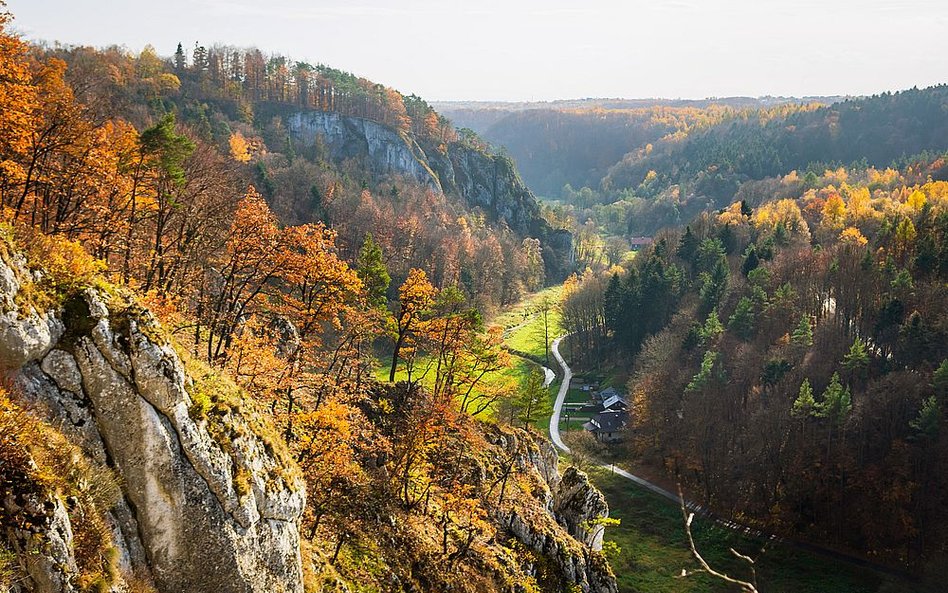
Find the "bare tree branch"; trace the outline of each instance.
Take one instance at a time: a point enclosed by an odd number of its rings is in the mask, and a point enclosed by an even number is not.
[[[756,584],[756,573],[753,559],[739,553],[732,548],[731,552],[737,557],[749,563],[753,576],[753,582],[742,581],[712,568],[697,550],[692,533],[691,528],[695,513],[688,511],[685,504],[680,483],[678,483],[678,491],[681,511],[683,516],[686,534],[691,552],[702,568],[702,570],[689,572],[683,569],[680,576],[684,577],[699,572],[705,572],[726,582],[739,586],[744,593],[759,593]]]

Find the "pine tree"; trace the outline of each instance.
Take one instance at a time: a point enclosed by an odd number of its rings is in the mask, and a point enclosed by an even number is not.
[[[184,70],[186,66],[186,57],[183,48],[182,44],[180,42],[177,44],[177,48],[174,55],[174,67],[176,71],[180,72]]]
[[[195,42],[195,47],[192,56],[192,65],[193,69],[199,72],[202,72],[206,70],[208,66],[208,58],[207,49]]]
[[[724,328],[715,309],[708,316],[699,333],[701,340],[701,344],[705,345],[712,341],[724,332]]]
[[[387,303],[387,291],[391,282],[391,278],[384,263],[383,255],[380,245],[374,241],[372,234],[367,233],[356,262],[356,270],[365,287],[368,300],[373,307],[384,308]]]
[[[854,373],[859,373],[869,365],[869,356],[865,345],[862,340],[857,338],[852,345],[849,351],[844,357],[841,365],[846,369]]]
[[[622,285],[620,275],[617,273],[612,275],[603,296],[604,317],[607,328],[612,330],[615,336],[618,334],[617,330],[621,316],[622,296]]]
[[[755,317],[753,301],[747,297],[742,297],[739,301],[733,313],[728,322],[728,329],[743,339],[747,340],[753,336],[755,329]]]
[[[792,343],[809,348],[813,343],[813,330],[811,324],[810,318],[808,315],[804,314],[801,318],[799,323],[792,333],[791,338]]]
[[[910,427],[916,431],[919,437],[931,440],[935,439],[938,435],[940,426],[941,412],[939,404],[935,396],[931,396],[924,401],[917,417],[910,422]]]
[[[726,260],[722,255],[721,259],[714,265],[711,272],[702,272],[699,279],[701,286],[699,291],[700,303],[700,310],[702,313],[709,312],[715,308],[721,301],[727,289],[729,277],[729,272]]]
[[[746,251],[744,257],[741,268],[742,273],[746,277],[748,274],[759,266],[759,258],[757,254],[755,246],[751,244]]]
[[[703,388],[711,378],[713,369],[719,357],[717,352],[709,350],[704,355],[699,372],[695,375],[686,387],[687,392],[697,391]]]
[[[812,388],[809,379],[804,379],[803,383],[801,384],[798,397],[794,401],[791,411],[791,415],[797,418],[806,418],[812,416],[817,415],[818,411],[818,405],[814,398]]]
[[[838,373],[834,373],[830,384],[823,393],[823,400],[819,407],[819,416],[827,418],[833,423],[837,425],[842,425],[852,409],[851,395],[849,389],[842,386]]]
[[[932,380],[932,385],[937,394],[948,394],[948,359],[945,359],[933,373]]]
[[[676,253],[678,257],[687,262],[691,262],[698,248],[699,242],[697,238],[692,232],[688,225],[684,234],[681,238]]]

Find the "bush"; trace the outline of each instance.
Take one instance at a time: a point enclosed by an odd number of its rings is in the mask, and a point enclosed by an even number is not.
[[[79,243],[57,236],[46,235],[30,226],[13,226],[0,222],[0,254],[19,251],[26,256],[27,264],[31,270],[40,270],[43,276],[37,281],[24,283],[17,296],[18,304],[25,307],[32,307],[40,311],[60,306],[69,296],[88,286],[95,285],[100,274],[106,269],[105,263],[90,256]]]
[[[35,419],[17,404],[8,388],[0,385],[0,492],[31,492],[76,502],[68,505],[74,536],[74,551],[79,571],[77,582],[83,590],[110,590],[110,586],[118,579],[118,554],[113,544],[111,532],[101,512],[112,507],[120,495],[119,483],[110,469],[90,461],[60,433]],[[15,559],[0,546],[0,584],[17,570]],[[26,518],[18,516],[0,516],[4,524],[13,524]]]

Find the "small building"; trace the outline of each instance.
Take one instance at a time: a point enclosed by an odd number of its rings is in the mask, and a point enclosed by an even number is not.
[[[653,243],[653,239],[650,237],[634,237],[629,241],[630,245],[630,249],[633,251],[639,251],[649,246]]]
[[[628,407],[627,401],[621,395],[615,394],[604,398],[601,405],[602,411],[625,411]]]
[[[594,415],[588,422],[584,423],[583,428],[592,433],[598,441],[606,443],[615,443],[621,441],[621,432],[627,424],[625,411],[604,411]]]

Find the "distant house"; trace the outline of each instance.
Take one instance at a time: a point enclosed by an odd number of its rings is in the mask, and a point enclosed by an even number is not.
[[[604,404],[610,401],[610,405],[605,406],[605,408],[611,407],[618,400],[614,399],[619,397],[618,401],[626,402],[624,396],[624,394],[614,387],[608,387],[600,391],[595,391],[592,395],[592,400]]]
[[[609,387],[599,392],[599,398],[602,402],[612,397],[621,394],[615,387]]]
[[[603,411],[618,411],[627,409],[628,405],[624,397],[618,394],[614,394],[603,398],[601,406]]]
[[[653,239],[650,237],[633,237],[630,241],[630,249],[633,251],[638,251],[647,247],[653,243]]]
[[[598,441],[608,443],[613,443],[621,441],[621,432],[627,423],[625,410],[618,410],[616,411],[606,411],[595,414],[588,422],[584,423],[583,428],[592,433]]]

